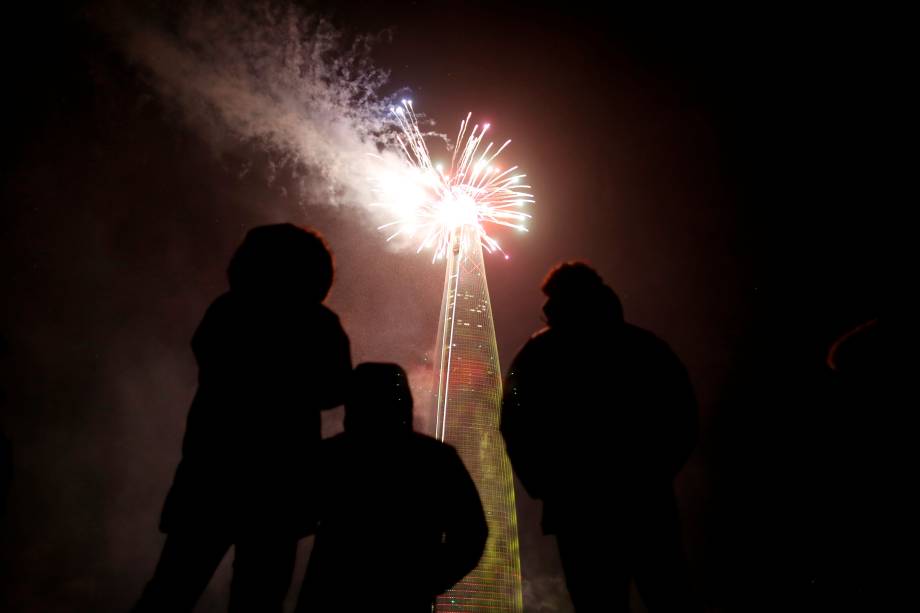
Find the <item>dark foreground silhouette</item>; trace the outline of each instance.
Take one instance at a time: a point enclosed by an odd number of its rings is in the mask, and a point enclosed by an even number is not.
[[[321,488],[320,523],[297,609],[298,613],[382,610],[404,613],[430,613],[434,597],[451,587],[476,566],[485,547],[487,527],[477,489],[453,447],[412,431],[412,398],[404,371],[398,365],[365,363],[356,367],[346,408],[345,432],[323,442]]]
[[[0,519],[3,519],[6,514],[9,491],[13,477],[13,458],[12,445],[2,431],[3,422],[0,422]],[[2,367],[0,374],[4,375],[3,380],[0,380],[0,416],[4,416],[7,409],[7,399],[5,386],[6,382],[7,362],[6,362],[8,350],[5,338],[0,335],[0,363]]]
[[[649,332],[624,322],[619,298],[588,265],[573,263],[556,266],[542,286],[547,298],[544,309],[548,325],[529,340],[514,359],[506,381],[501,428],[513,468],[529,495],[544,502],[543,529],[556,536],[570,596],[578,611],[627,611],[629,579],[633,578],[649,611],[696,611],[682,548],[672,481],[694,447],[697,434],[697,405],[685,368],[667,345]]]
[[[4,435],[0,432],[0,519],[6,514],[8,491],[12,481],[13,470],[12,453],[11,445]]]
[[[199,368],[199,386],[189,412],[181,460],[163,510],[160,528],[168,534],[157,568],[134,612],[190,612],[228,549],[235,546],[230,612],[279,613],[292,576],[297,540],[312,526],[308,519],[315,506],[315,454],[320,442],[320,411],[341,405],[351,367],[349,341],[336,315],[322,304],[334,278],[331,256],[320,236],[287,223],[251,229],[228,268],[230,289],[210,306],[191,343]]]
[[[904,486],[916,481],[916,439],[913,414],[916,406],[916,387],[912,373],[914,361],[903,357],[912,346],[901,320],[886,316],[868,321],[841,337],[833,346],[827,359],[833,373],[828,405],[828,419],[822,424],[821,471],[815,471],[821,493],[821,521],[814,530],[820,536],[816,574],[812,582],[822,610],[900,610],[915,598],[915,564],[908,562],[917,550],[918,543],[916,526],[918,507],[913,487]]]

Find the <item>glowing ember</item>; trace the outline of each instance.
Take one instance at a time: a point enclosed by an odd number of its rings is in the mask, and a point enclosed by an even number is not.
[[[497,158],[509,144],[510,140],[494,150],[490,141],[480,153],[480,145],[490,126],[476,124],[468,131],[471,113],[461,122],[449,169],[433,164],[410,99],[404,100],[401,106],[390,108],[402,132],[397,137],[405,158],[404,167],[383,173],[374,180],[376,194],[379,200],[375,205],[384,207],[393,212],[395,219],[379,228],[391,230],[388,240],[404,235],[419,239],[417,253],[432,247],[434,260],[445,256],[457,231],[467,225],[476,227],[483,246],[489,252],[503,252],[497,240],[487,233],[486,224],[492,224],[527,231],[524,224],[531,216],[520,209],[534,202],[529,185],[520,184],[526,175],[517,173],[518,167],[512,166],[503,170],[496,165]]]

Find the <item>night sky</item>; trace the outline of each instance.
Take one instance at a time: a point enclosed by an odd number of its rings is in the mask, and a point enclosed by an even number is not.
[[[346,42],[363,33],[376,34],[370,59],[390,76],[379,95],[407,92],[439,130],[453,136],[463,115],[491,122],[496,139],[513,138],[508,155],[528,173],[536,199],[530,234],[498,233],[511,258],[486,257],[502,365],[541,324],[539,282],[555,261],[585,258],[621,296],[627,319],[662,336],[686,363],[701,402],[702,441],[676,483],[695,580],[713,612],[808,608],[829,569],[821,522],[839,503],[821,484],[831,407],[824,401],[827,350],[837,336],[890,308],[885,250],[889,195],[883,137],[895,122],[885,97],[899,71],[875,16],[817,12],[604,12],[570,3],[522,6],[474,2],[317,2],[303,10],[326,17]],[[175,467],[197,372],[188,342],[207,305],[226,288],[225,264],[249,227],[289,220],[322,231],[335,253],[338,274],[329,301],[351,337],[354,359],[395,361],[405,365],[417,391],[428,383],[444,270],[429,258],[388,246],[365,207],[346,190],[326,199],[324,174],[285,160],[285,152],[203,121],[159,83],[125,45],[125,24],[170,33],[188,22],[188,10],[163,3],[139,3],[136,9],[72,2],[50,7],[9,9],[3,19],[4,136],[0,220],[0,332],[7,345],[0,374],[4,396],[0,427],[14,447],[15,473],[8,512],[0,525],[0,611],[125,611],[139,594],[159,554],[158,515]],[[518,490],[526,611],[570,611],[552,539],[540,535],[538,506]],[[226,607],[228,558],[197,610],[218,612]],[[567,407],[562,416],[590,426],[593,407]],[[339,427],[341,410],[326,418],[327,433]]]

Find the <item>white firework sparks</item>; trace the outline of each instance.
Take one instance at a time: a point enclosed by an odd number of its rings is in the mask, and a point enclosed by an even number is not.
[[[525,223],[531,216],[522,210],[534,202],[529,185],[522,184],[525,174],[518,173],[518,165],[501,170],[496,160],[511,141],[507,141],[496,149],[491,141],[480,151],[480,146],[491,125],[475,125],[470,129],[470,114],[462,121],[449,168],[433,163],[411,101],[405,99],[400,106],[390,108],[401,131],[397,138],[406,162],[403,167],[380,175],[373,180],[378,201],[373,205],[385,207],[395,215],[394,220],[379,227],[389,231],[388,241],[402,235],[418,239],[417,252],[433,248],[433,261],[443,257],[450,247],[452,236],[465,225],[476,227],[483,246],[488,252],[504,252],[498,241],[487,232],[487,225],[499,225],[527,232]]]

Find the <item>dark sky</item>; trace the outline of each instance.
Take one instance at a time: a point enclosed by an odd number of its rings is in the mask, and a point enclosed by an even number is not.
[[[577,258],[589,260],[623,298],[626,317],[667,340],[688,366],[702,404],[704,438],[678,483],[694,575],[714,611],[754,610],[755,594],[802,596],[823,569],[814,525],[833,503],[809,484],[822,450],[821,428],[828,410],[819,399],[827,347],[839,334],[888,308],[886,244],[888,196],[885,135],[895,121],[886,99],[898,74],[882,17],[839,13],[605,12],[571,3],[542,6],[470,2],[332,2],[311,5],[348,35],[390,31],[372,53],[377,66],[392,71],[383,95],[408,87],[415,101],[449,135],[466,111],[491,122],[497,138],[514,138],[509,155],[528,173],[537,199],[531,233],[504,240],[512,258],[486,260],[503,365],[541,323],[539,282],[554,261]],[[225,287],[223,272],[232,251],[252,225],[285,220],[316,227],[327,236],[337,256],[338,276],[329,304],[341,314],[358,360],[398,360],[423,387],[425,354],[433,343],[444,271],[424,257],[389,250],[358,208],[297,201],[289,171],[267,181],[271,157],[249,143],[219,148],[129,63],[111,30],[113,18],[102,3],[8,10],[3,21],[5,131],[0,218],[0,332],[9,346],[1,369],[5,398],[0,426],[14,446],[16,470],[9,511],[0,528],[0,609],[7,611],[123,611],[136,598],[158,555],[157,514],[174,470],[196,371],[187,343],[205,308]],[[520,501],[527,611],[569,611],[551,541],[539,535],[538,507]],[[200,611],[220,611],[226,598],[225,571],[202,600]],[[168,19],[182,10],[145,2],[144,11]],[[566,417],[590,423],[590,410],[572,410]]]

